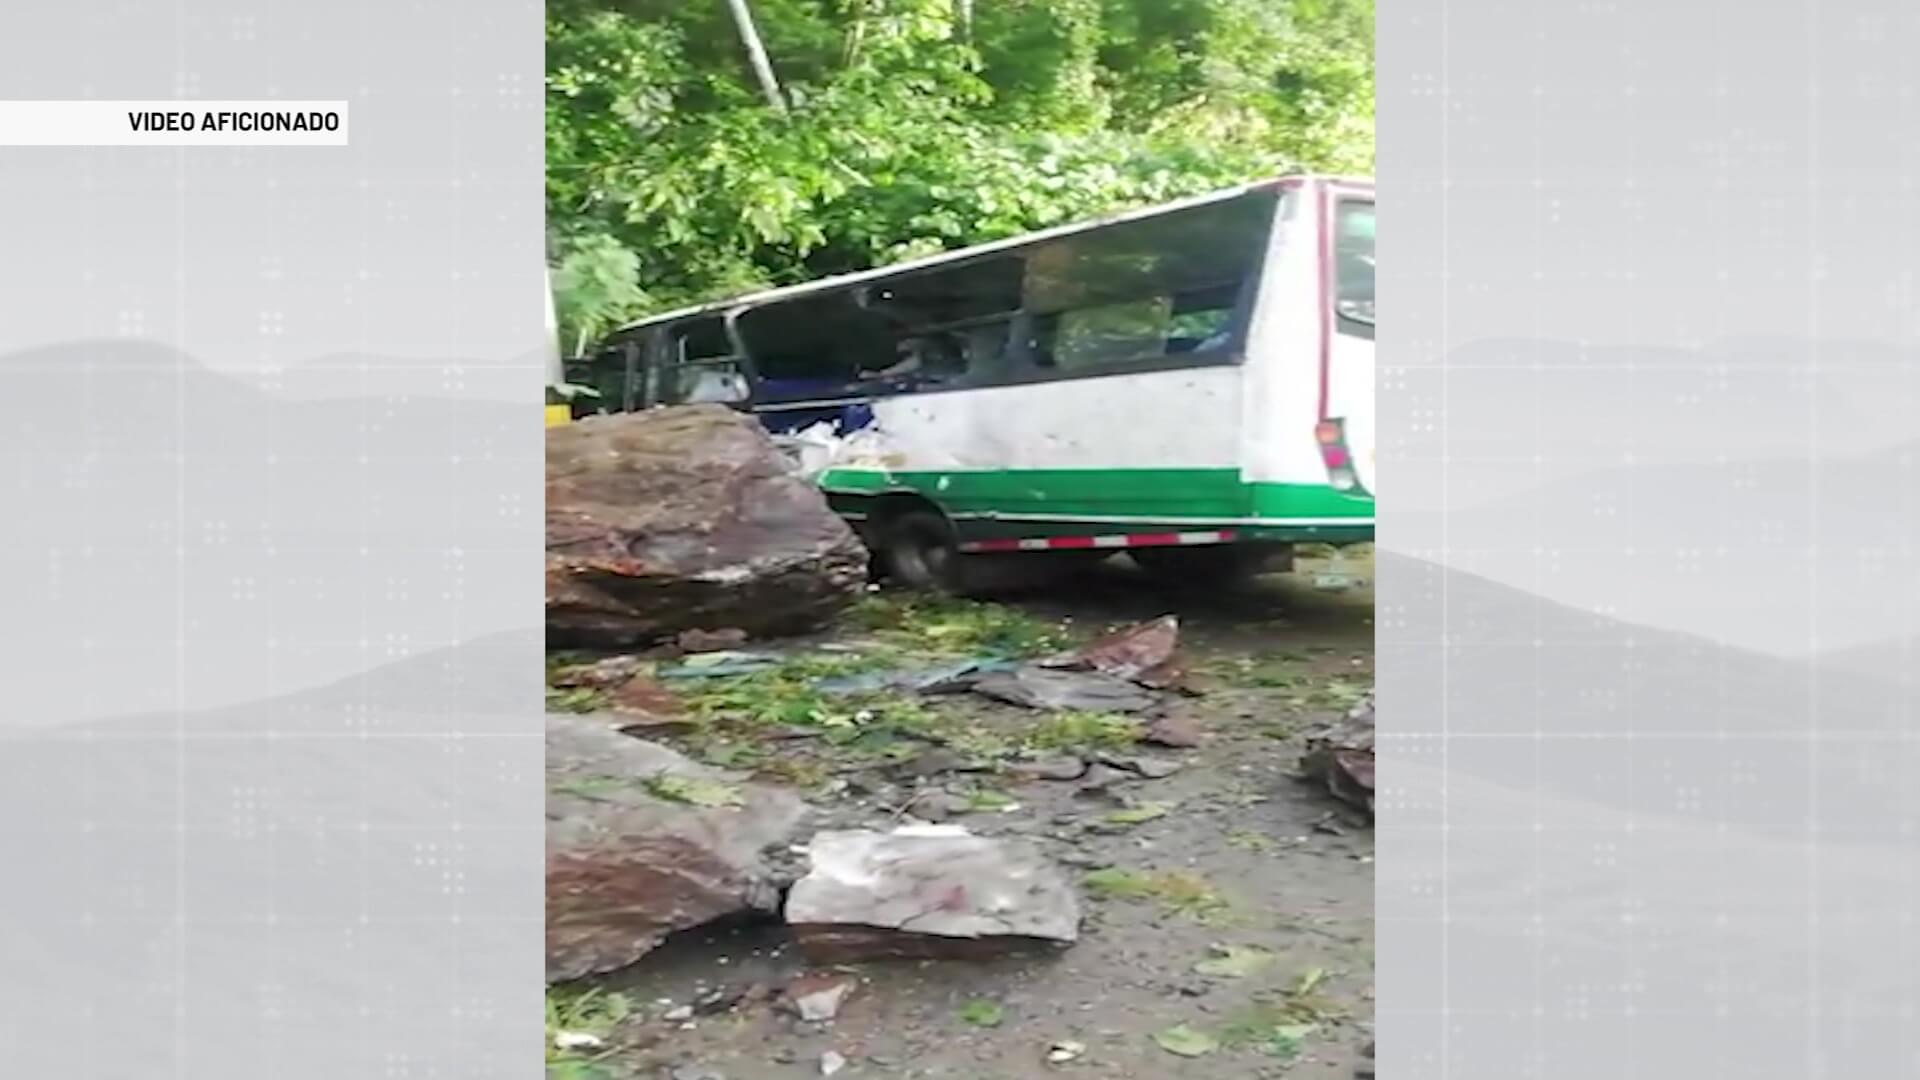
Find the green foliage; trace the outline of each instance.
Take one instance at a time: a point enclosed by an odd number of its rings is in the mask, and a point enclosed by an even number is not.
[[[1372,162],[1372,0],[1002,0],[978,4],[970,34],[950,0],[752,0],[752,10],[791,109],[776,112],[759,95],[725,5],[655,0],[556,0],[549,4],[547,103],[548,204],[563,341],[569,349],[627,318],[680,305],[877,265],[1223,186],[1292,168],[1367,172]]]
[[[624,994],[592,988],[583,991],[549,988],[546,994],[545,1022],[546,1068],[549,1080],[601,1080],[613,1074],[599,1063],[608,1053],[594,1045],[579,1046],[565,1045],[581,1036],[603,1041],[633,1013],[632,1003]]]
[[[897,649],[925,656],[1029,658],[1059,649],[1067,643],[1066,635],[1057,626],[1018,609],[997,604],[916,593],[888,592],[865,596],[851,614],[860,628],[876,633]]]
[[[1050,715],[1036,723],[1027,738],[1028,745],[1038,750],[1116,751],[1126,748],[1139,740],[1142,730],[1139,722],[1121,715],[1088,711],[1068,711]]]

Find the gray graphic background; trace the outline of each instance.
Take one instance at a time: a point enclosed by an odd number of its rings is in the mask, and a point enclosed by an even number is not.
[[[541,9],[537,3],[296,5],[201,1],[11,6],[0,18],[0,98],[347,99],[353,114],[349,148],[0,149],[0,722],[0,1075],[11,1077],[528,1077],[540,1069],[541,777]]]
[[[1378,577],[1382,716],[1378,1000],[1382,1075],[1429,1079],[1920,1076],[1913,1026],[1916,991],[1916,633],[1920,388],[1915,296],[1916,51],[1920,10],[1883,0],[1767,6],[1717,2],[1514,4],[1455,0],[1380,6],[1379,180],[1389,199],[1381,392],[1385,498]]]

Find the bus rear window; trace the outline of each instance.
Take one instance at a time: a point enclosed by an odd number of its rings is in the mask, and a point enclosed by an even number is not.
[[[1375,320],[1375,207],[1373,202],[1349,199],[1339,203],[1336,227],[1337,286],[1336,301],[1338,313],[1344,318],[1371,327]]]

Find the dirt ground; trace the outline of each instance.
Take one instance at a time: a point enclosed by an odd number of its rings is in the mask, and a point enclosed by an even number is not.
[[[1169,777],[1118,784],[1123,804],[1091,799],[1074,784],[1040,780],[997,787],[993,799],[952,818],[976,833],[1033,837],[1078,880],[1099,871],[1119,887],[1087,890],[1080,941],[1058,957],[980,962],[878,962],[839,968],[858,982],[831,1024],[806,1024],[761,999],[688,1019],[675,1009],[716,994],[730,999],[746,988],[776,988],[809,969],[773,924],[694,930],[597,985],[597,999],[621,1004],[593,1066],[599,1075],[670,1080],[783,1080],[824,1074],[852,1077],[1029,1080],[1047,1075],[1103,1079],[1370,1076],[1373,969],[1373,834],[1323,791],[1292,780],[1305,729],[1343,712],[1373,681],[1372,560],[1349,558],[1335,568],[1316,560],[1227,593],[1185,594],[1160,589],[1124,564],[1012,605],[1028,615],[1086,633],[1170,613],[1181,619],[1182,646],[1202,695],[1178,699],[1169,710],[1207,733],[1197,749],[1150,751],[1183,766]],[[898,819],[901,791],[973,778],[902,779],[896,765],[838,771],[838,782],[809,787],[822,827],[887,827]],[[1031,723],[1024,711],[970,698],[937,707],[972,710],[983,722]],[[1124,826],[1109,819],[1118,804],[1164,814]],[[1195,965],[1228,956],[1250,961],[1235,976]],[[1326,578],[1330,568],[1347,576],[1342,589]]]

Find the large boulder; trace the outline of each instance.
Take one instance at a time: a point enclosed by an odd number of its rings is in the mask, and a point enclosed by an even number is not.
[[[550,713],[546,731],[547,817],[547,978],[560,982],[627,966],[660,944],[668,935],[747,910],[778,910],[780,882],[764,855],[771,846],[783,848],[794,839],[806,806],[790,792],[755,784],[693,762],[667,748],[619,733],[619,717]]]
[[[595,417],[548,429],[546,505],[548,639],[554,646],[626,647],[664,641],[688,630],[738,630],[757,635],[795,634],[816,628],[857,596],[865,580],[868,556],[856,536],[812,484],[798,475],[755,419],[720,405],[699,405]]]

